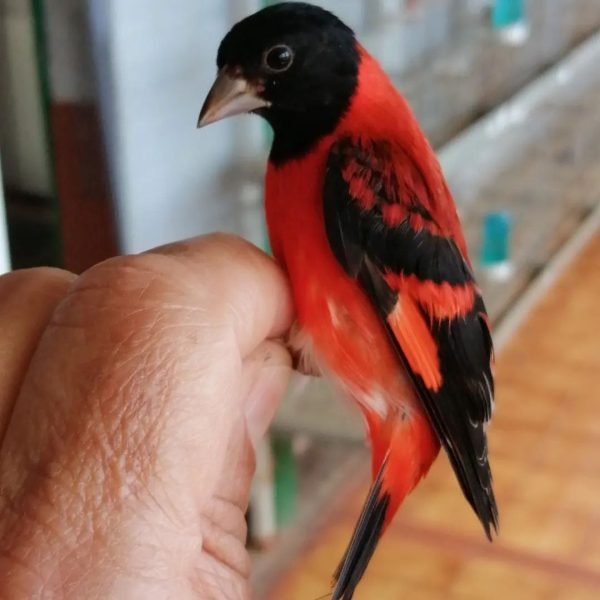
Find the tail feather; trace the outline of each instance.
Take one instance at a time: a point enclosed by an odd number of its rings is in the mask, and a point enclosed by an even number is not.
[[[378,542],[383,532],[386,521],[386,515],[391,495],[382,491],[383,477],[385,465],[385,460],[371,488],[347,549],[334,575],[335,586],[330,600],[352,600],[355,589],[363,575],[369,562],[373,555]]]
[[[374,480],[346,551],[334,575],[334,588],[331,600],[351,600],[381,537],[403,500],[426,473],[439,452],[439,443],[425,416],[414,412],[409,419],[402,417],[382,420],[374,413],[365,414],[367,424],[372,445]]]

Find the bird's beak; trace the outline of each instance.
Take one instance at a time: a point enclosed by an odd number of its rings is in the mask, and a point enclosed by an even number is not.
[[[259,97],[257,88],[243,78],[231,76],[225,69],[221,69],[205,101],[200,113],[197,126],[199,128],[230,116],[249,112],[264,107],[268,107],[271,103]]]

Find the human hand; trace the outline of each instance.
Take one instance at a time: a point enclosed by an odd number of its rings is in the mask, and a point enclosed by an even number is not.
[[[245,513],[254,466],[253,444],[264,434],[286,385],[290,370],[290,356],[278,339],[288,329],[293,314],[286,281],[271,259],[249,244],[229,236],[213,235],[161,248],[141,255],[115,258],[98,265],[78,277],[63,271],[44,269],[11,273],[0,280],[0,596],[14,598],[161,598],[249,599],[249,558],[245,550]]]

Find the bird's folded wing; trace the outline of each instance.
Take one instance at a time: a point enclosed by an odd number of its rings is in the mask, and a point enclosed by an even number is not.
[[[447,189],[431,190],[422,171],[402,148],[387,141],[371,141],[345,138],[334,144],[329,155],[323,193],[323,207],[327,234],[332,251],[348,275],[356,279],[379,313],[401,362],[407,370],[430,421],[448,455],[462,489],[490,537],[492,528],[497,528],[497,512],[487,454],[485,424],[490,418],[493,404],[492,343],[486,310],[469,265],[455,208]]]

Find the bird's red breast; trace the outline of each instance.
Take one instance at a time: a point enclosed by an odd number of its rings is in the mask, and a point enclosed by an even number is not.
[[[310,341],[319,362],[317,366],[356,391],[356,395],[369,393],[377,383],[382,389],[403,385],[404,381],[398,375],[398,360],[388,342],[382,323],[368,299],[335,259],[326,236],[323,214],[322,192],[327,156],[335,134],[326,138],[305,158],[287,163],[280,167],[269,166],[266,178],[266,215],[272,250],[278,261],[283,265],[291,279],[299,326]],[[382,393],[373,400],[379,411],[383,410],[385,400]]]

